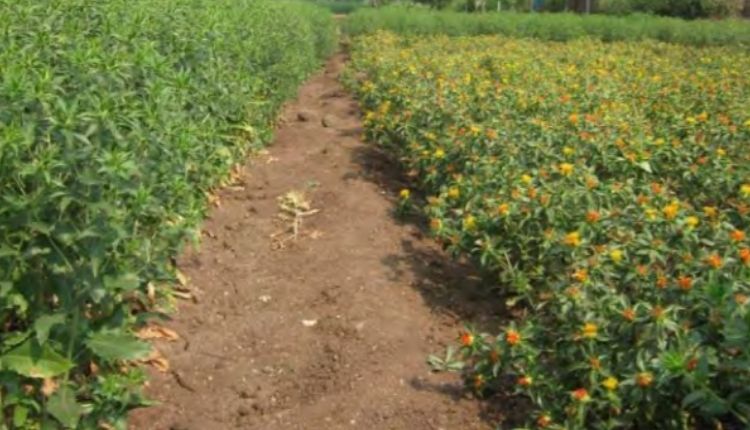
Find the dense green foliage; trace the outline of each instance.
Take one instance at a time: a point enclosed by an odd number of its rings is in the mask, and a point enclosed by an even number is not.
[[[598,15],[586,16],[567,13],[553,14],[530,14],[507,12],[479,14],[469,14],[457,12],[428,10],[423,8],[390,6],[377,9],[362,9],[351,15],[344,24],[344,30],[353,35],[369,33],[382,29],[408,35],[431,35],[435,34],[458,35],[478,35],[495,34],[513,37],[528,37],[560,41],[586,37],[597,38],[606,41],[652,39],[675,43],[695,45],[741,45],[750,46],[750,23],[738,20],[712,21],[686,21],[674,18],[657,17],[646,15],[635,15],[624,17]]]
[[[350,79],[363,103],[368,137],[394,152],[427,199],[419,205],[436,237],[454,254],[468,255],[492,273],[518,318],[489,334],[468,330],[461,337],[461,353],[432,363],[448,369],[463,368],[469,384],[480,393],[503,392],[526,398],[534,407],[524,418],[531,427],[561,430],[717,428],[718,420],[741,421],[744,429],[750,422],[750,168],[746,146],[750,137],[750,58],[744,48],[728,47],[697,48],[650,41],[603,43],[584,39],[563,43],[493,37],[407,38],[379,32],[355,41]],[[401,208],[413,201],[409,190],[401,191]]]
[[[141,400],[137,393],[143,377],[125,363],[148,354],[148,347],[133,337],[134,308],[147,308],[150,302],[166,293],[159,286],[176,278],[170,260],[204,217],[208,195],[252,147],[258,147],[269,137],[279,106],[333,47],[335,35],[329,13],[308,3],[248,0],[0,0],[0,299],[0,428],[55,428],[99,428],[97,424],[124,427],[123,414]]]

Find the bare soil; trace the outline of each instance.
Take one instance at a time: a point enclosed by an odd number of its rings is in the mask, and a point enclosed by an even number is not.
[[[343,89],[337,79],[346,58],[341,53],[330,60],[325,69],[302,86],[297,100],[287,105],[269,152],[247,162],[240,184],[221,191],[219,205],[205,222],[201,250],[187,252],[178,262],[198,300],[181,302],[179,312],[165,325],[180,334],[179,342],[156,342],[171,366],[168,372],[153,371],[147,394],[161,405],[132,412],[130,428],[161,430],[271,429],[493,429],[497,413],[463,392],[458,375],[432,374],[425,358],[453,342],[464,320],[492,326],[494,304],[487,301],[473,267],[451,259],[423,231],[418,222],[401,222],[393,215],[398,189],[404,185],[394,162],[373,145],[361,141],[362,127],[358,105]],[[290,238],[290,220],[281,220],[278,198],[291,191],[303,191],[311,204],[295,238]]]

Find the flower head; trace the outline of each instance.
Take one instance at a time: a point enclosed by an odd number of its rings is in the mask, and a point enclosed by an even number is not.
[[[615,249],[611,250],[609,255],[611,259],[614,263],[619,263],[622,261],[623,257],[623,252],[619,249]]]
[[[595,324],[590,322],[586,322],[588,323],[585,323],[582,329],[582,336],[588,339],[593,339],[597,337],[598,333],[598,326]]]
[[[529,376],[525,375],[520,377],[519,376],[518,382],[517,380],[518,385],[525,387],[531,386],[533,382],[533,378]]]
[[[474,343],[475,339],[473,334],[467,331],[463,332],[459,335],[459,340],[462,346],[466,347],[470,347],[474,345]]]
[[[750,249],[746,248],[742,248],[739,252],[740,259],[744,265],[750,265]]]
[[[694,216],[690,216],[685,219],[685,223],[688,227],[693,228],[694,228],[699,225],[700,221],[698,217]]]
[[[590,397],[588,391],[584,388],[579,388],[577,389],[572,391],[571,394],[574,400],[581,402],[586,402],[590,400]]]
[[[641,372],[636,375],[636,381],[637,385],[643,388],[649,387],[653,382],[654,378],[652,373],[648,372]]]
[[[730,237],[733,241],[738,242],[745,240],[746,236],[744,232],[745,231],[735,229],[730,233]]]
[[[713,268],[714,269],[719,269],[722,265],[722,257],[715,253],[711,255],[706,259],[707,264]]]
[[[693,280],[691,277],[683,275],[678,278],[677,283],[680,289],[684,291],[688,291],[692,288],[693,284]]]
[[[509,329],[506,333],[506,341],[509,345],[514,346],[518,344],[522,339],[521,334],[515,330],[511,329]]]
[[[545,428],[549,426],[552,422],[551,416],[547,415],[541,415],[537,420],[537,426],[541,428]]]
[[[667,220],[671,220],[675,219],[679,211],[680,207],[678,203],[674,202],[672,202],[664,207],[662,211],[664,215]]]
[[[400,197],[405,200],[406,198],[407,200],[410,196],[410,190],[408,189],[402,189],[399,194]]]
[[[619,381],[615,378],[610,376],[605,379],[602,383],[602,384],[607,390],[612,391],[616,390],[617,389],[619,385]]]
[[[573,173],[574,169],[574,165],[569,163],[561,163],[559,166],[560,173],[565,176],[569,176]]]
[[[581,237],[579,232],[576,231],[574,232],[569,233],[564,237],[563,242],[564,244],[572,247],[576,247],[580,246],[582,242]]]

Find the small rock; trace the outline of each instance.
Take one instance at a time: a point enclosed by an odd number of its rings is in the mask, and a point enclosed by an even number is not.
[[[317,319],[312,319],[314,320],[302,320],[302,324],[306,327],[312,327],[316,325],[318,321]]]
[[[271,296],[269,295],[263,295],[259,297],[259,300],[264,303],[267,303],[271,301]]]
[[[301,111],[297,113],[297,119],[302,122],[306,122],[311,120],[315,117],[314,116],[311,112],[307,111]]]
[[[321,123],[324,127],[329,128],[334,127],[337,122],[337,118],[333,115],[331,114],[327,114],[322,118]]]

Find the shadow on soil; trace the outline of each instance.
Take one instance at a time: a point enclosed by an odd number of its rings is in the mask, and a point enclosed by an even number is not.
[[[401,243],[401,252],[386,256],[381,262],[390,269],[392,278],[399,281],[405,273],[410,272],[414,275],[412,285],[421,295],[434,312],[449,316],[458,324],[467,323],[483,332],[495,333],[508,317],[504,298],[486,275],[482,274],[473,263],[464,259],[454,259],[438,245],[423,240],[429,234],[426,220],[421,215],[398,216],[395,211],[399,190],[410,187],[410,183],[402,172],[396,160],[374,144],[369,144],[354,151],[353,161],[362,168],[358,178],[375,183],[386,191],[393,204],[392,216],[399,224],[409,224],[417,227],[412,234],[413,239],[404,239]],[[481,401],[481,418],[492,425],[509,418],[513,413],[515,400],[498,394]],[[456,401],[469,395],[462,387],[455,385],[433,384],[415,378],[410,383],[415,390],[427,390],[443,394]],[[444,351],[434,351],[438,356]]]

